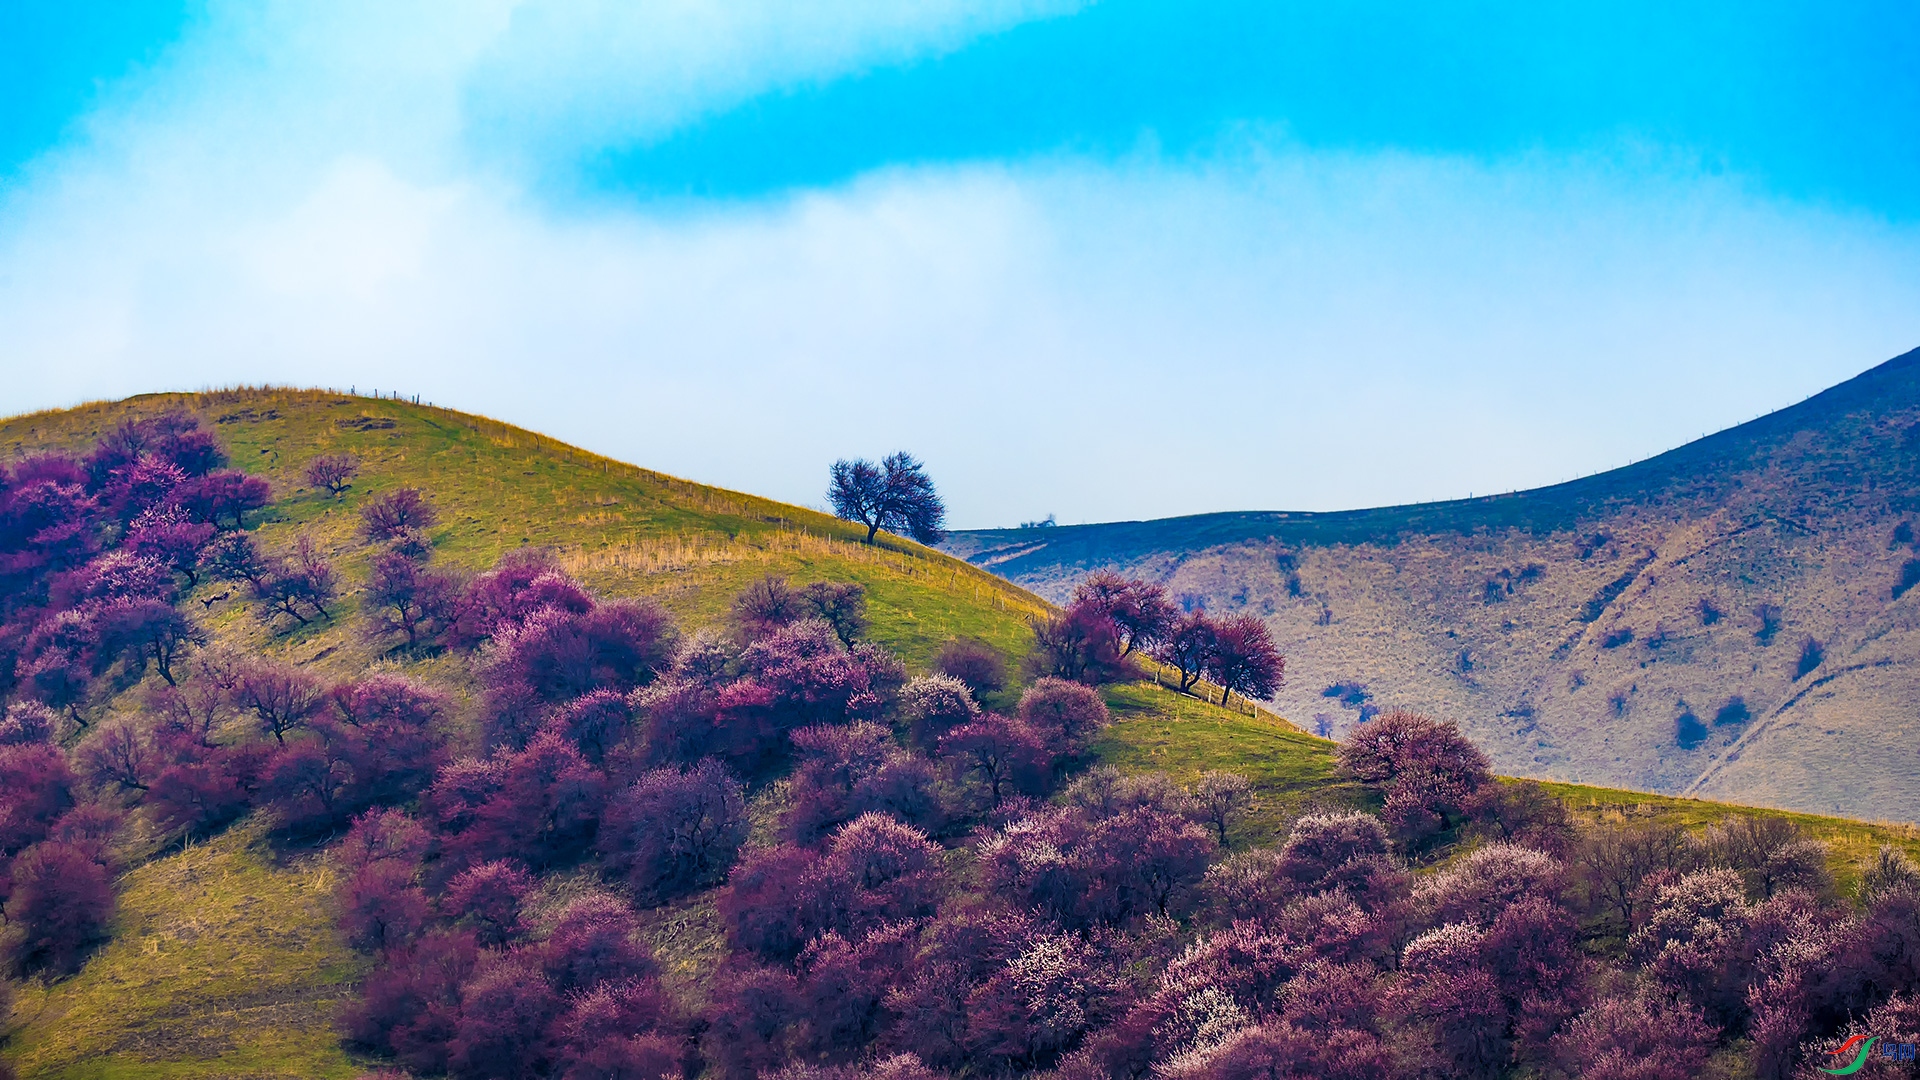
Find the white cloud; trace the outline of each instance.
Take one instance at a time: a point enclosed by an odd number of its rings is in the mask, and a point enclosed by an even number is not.
[[[728,107],[762,91],[950,50],[972,39],[1033,19],[1067,14],[1086,6],[1089,0],[845,0],[835,3],[794,3],[783,0],[738,0],[732,3],[668,0],[621,4],[602,0],[524,0],[464,81],[471,133],[480,144],[509,154],[568,160],[580,152],[656,137],[694,118]]]
[[[1319,154],[1250,136],[1238,155],[1205,162],[1055,160],[883,172],[834,190],[706,210],[604,207],[558,211],[531,200],[509,175],[464,163],[459,132],[472,72],[528,46],[506,7],[480,14],[429,49],[358,49],[354,37],[392,17],[387,8],[343,9],[294,34],[288,7],[251,21],[229,11],[138,93],[96,119],[94,141],[48,159],[0,210],[0,409],[12,411],[160,388],[270,381],[398,390],[527,424],[652,467],[799,501],[816,501],[828,460],[907,447],[927,458],[964,526],[1056,513],[1077,520],[1258,507],[1331,508],[1525,486],[1619,463],[1792,400],[1920,342],[1920,235],[1914,228],[1758,198],[1732,181],[1637,158],[1472,160]],[[938,7],[919,37],[882,17],[857,49],[816,48],[814,72],[940,44],[971,22]],[[736,72],[789,33],[756,25],[739,46],[715,45],[712,80],[659,116],[745,91]],[[445,29],[433,8],[413,8],[415,37]],[[663,25],[705,26],[689,9],[664,7]]]

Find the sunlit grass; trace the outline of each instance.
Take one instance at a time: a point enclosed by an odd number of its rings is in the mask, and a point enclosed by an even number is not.
[[[1207,770],[1241,773],[1253,783],[1261,801],[1231,838],[1235,844],[1256,845],[1273,842],[1297,816],[1310,810],[1369,805],[1368,790],[1337,775],[1333,743],[1304,734],[1281,721],[1249,717],[1151,683],[1141,682],[1108,688],[1107,697],[1115,722],[1093,746],[1096,758],[1128,771],[1163,771],[1184,784]]]
[[[1312,808],[1377,807],[1378,800],[1362,786],[1340,777],[1335,760],[1336,743],[1301,733],[1283,722],[1245,716],[1150,683],[1136,683],[1109,688],[1107,696],[1116,721],[1093,747],[1097,759],[1130,771],[1160,770],[1185,783],[1207,770],[1233,771],[1249,777],[1262,803],[1233,837],[1234,843],[1256,845],[1279,839],[1292,820]],[[1857,886],[1860,864],[1884,844],[1893,845],[1920,859],[1920,827],[1898,823],[1875,823],[1592,786],[1550,783],[1543,785],[1565,803],[1577,823],[1663,822],[1696,832],[1736,814],[1788,819],[1828,845],[1836,890],[1849,895]]]
[[[361,965],[335,934],[329,911],[331,872],[314,859],[279,866],[265,846],[259,826],[244,824],[217,838],[148,862],[123,876],[113,939],[76,976],[45,988],[31,983],[18,996],[10,1053],[22,1078],[351,1077],[360,1072],[341,1050],[330,1021]]]
[[[523,545],[547,547],[588,585],[610,596],[653,596],[693,628],[723,621],[731,597],[750,581],[774,572],[801,582],[830,578],[866,586],[873,637],[922,670],[949,636],[979,637],[1016,659],[1030,639],[1029,619],[1048,610],[1043,602],[1001,578],[908,540],[882,534],[877,545],[864,544],[864,529],[815,511],[707,486],[619,463],[498,422],[427,406],[310,391],[263,390],[150,396],[0,421],[0,451],[16,455],[53,446],[81,451],[127,416],[185,407],[200,416],[228,448],[234,466],[270,480],[277,501],[255,532],[266,549],[287,549],[297,534],[307,533],[332,557],[346,587],[335,622],[293,634],[270,635],[247,619],[220,623],[221,637],[240,647],[286,651],[302,661],[330,648],[325,667],[356,671],[373,658],[350,630],[371,553],[357,538],[358,510],[368,499],[406,485],[426,490],[441,518],[432,535],[439,564],[476,572]],[[307,486],[302,473],[312,457],[343,452],[359,457],[362,473],[339,498]],[[200,600],[233,590],[218,584],[198,590]],[[230,599],[209,609],[214,616],[234,605]],[[820,462],[823,491],[829,462]]]

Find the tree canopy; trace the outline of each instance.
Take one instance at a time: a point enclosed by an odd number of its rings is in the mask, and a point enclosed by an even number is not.
[[[923,543],[934,544],[943,537],[946,510],[921,462],[903,451],[886,456],[878,465],[864,459],[840,460],[833,464],[828,496],[837,517],[867,525],[867,542],[871,544],[880,529],[906,534]]]

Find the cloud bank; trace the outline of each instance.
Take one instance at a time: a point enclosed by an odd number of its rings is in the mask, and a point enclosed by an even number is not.
[[[666,131],[788,85],[934,52],[1067,7],[1011,4],[738,6],[506,3],[210,10],[187,39],[16,179],[0,204],[0,409],[15,411],[146,390],[266,381],[401,391],[522,423],[653,468],[811,504],[833,457],[909,448],[927,460],[963,527],[1055,514],[1066,522],[1245,508],[1331,509],[1531,486],[1622,463],[1804,396],[1920,342],[1920,229],[1864,213],[1781,200],[1685,160],[1626,144],[1591,152],[1477,156],[1319,150],[1258,127],[1229,132],[1205,155],[1094,157],[1063,152],[1003,161],[896,164],[835,186],[722,204],[554,194],[553,164]]]

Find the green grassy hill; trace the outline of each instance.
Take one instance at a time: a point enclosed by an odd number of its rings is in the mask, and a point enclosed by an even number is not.
[[[0,421],[0,453],[16,457],[37,448],[84,449],[126,417],[184,408],[198,415],[226,446],[236,467],[269,480],[277,499],[255,533],[264,549],[285,549],[299,533],[309,533],[330,556],[351,587],[366,578],[367,551],[354,537],[360,503],[395,487],[416,486],[428,492],[442,519],[433,534],[437,563],[482,570],[505,552],[530,544],[552,549],[569,572],[609,596],[653,596],[691,626],[717,620],[739,587],[769,573],[787,574],[797,582],[829,577],[866,586],[874,638],[922,665],[949,636],[976,636],[1010,651],[1021,647],[1029,616],[1045,609],[1041,601],[1004,580],[919,545],[886,535],[874,548],[859,542],[865,531],[818,512],[710,487],[618,463],[511,426],[434,407],[309,391],[269,390],[147,396]],[[355,671],[373,659],[344,619],[291,640],[269,643],[264,631],[221,623],[222,640],[276,649],[303,660],[332,649],[319,663]],[[362,459],[361,475],[339,499],[308,487],[301,475],[313,456],[347,451]],[[202,589],[202,599],[226,590]],[[215,603],[215,619],[230,607]]]
[[[654,596],[690,627],[719,623],[733,594],[752,580],[774,572],[796,581],[856,581],[866,587],[872,635],[920,671],[951,636],[979,637],[1013,657],[1027,648],[1029,619],[1047,606],[1016,586],[931,549],[889,536],[869,548],[862,529],[809,510],[701,485],[605,459],[508,425],[432,407],[309,391],[258,390],[141,397],[0,421],[0,454],[12,459],[50,447],[81,452],[127,417],[185,408],[217,434],[236,466],[270,481],[276,498],[254,531],[263,550],[285,551],[301,533],[313,538],[344,580],[334,619],[291,633],[272,633],[248,612],[231,585],[203,583],[188,600],[217,646],[278,656],[334,680],[390,664],[448,690],[470,715],[477,702],[464,662],[453,655],[403,662],[362,639],[357,593],[368,575],[369,551],[354,535],[363,501],[403,485],[427,490],[442,519],[433,532],[437,564],[478,571],[525,544],[548,547],[571,573],[605,596]],[[327,907],[327,871],[317,852],[276,850],[257,826],[241,826],[207,844],[161,853],[139,837],[131,841],[115,940],[76,978],[19,993],[7,1051],[26,1077],[159,1076],[352,1076],[361,1071],[338,1050],[330,1019],[358,962],[334,936]],[[339,499],[309,487],[301,477],[311,457],[346,451],[362,459],[361,475]],[[126,692],[107,709],[130,712],[139,695]]]
[[[1808,811],[1920,821],[1920,589],[1920,550],[1913,539],[1920,507],[1920,349],[1799,404],[1636,464],[1554,487],[1465,500],[1334,513],[1227,513],[1153,521],[956,533],[944,547],[1048,598],[1062,599],[1085,573],[1105,567],[1153,580],[1216,613],[1251,613],[1265,619],[1289,660],[1289,682],[1273,705],[1310,729],[1340,733],[1362,718],[1357,706],[1419,708],[1457,720],[1503,771],[1542,779],[1600,784]]]
[[[874,548],[858,543],[859,530],[818,513],[636,469],[494,422],[434,408],[315,392],[262,390],[146,397],[0,421],[0,453],[10,457],[49,447],[81,449],[129,414],[189,408],[222,438],[236,465],[271,481],[276,501],[256,529],[262,547],[282,551],[304,532],[334,559],[347,587],[334,619],[290,634],[270,634],[222,584],[201,585],[190,601],[220,646],[275,655],[337,679],[389,664],[449,690],[471,717],[477,702],[464,661],[449,655],[414,661],[385,654],[362,639],[353,591],[367,574],[367,549],[354,537],[358,506],[369,497],[407,484],[428,490],[442,517],[433,534],[439,563],[477,570],[525,543],[550,547],[564,565],[603,595],[657,597],[690,628],[719,622],[733,593],[760,575],[857,581],[867,586],[874,636],[922,672],[949,636],[981,637],[1013,658],[1028,646],[1028,620],[1047,606],[1020,588],[939,552],[890,537]],[[330,1019],[360,973],[360,962],[334,934],[329,909],[330,872],[321,851],[276,847],[258,821],[245,821],[207,842],[161,849],[137,828],[127,844],[114,939],[74,978],[19,988],[3,1051],[25,1077],[352,1077],[367,1069],[340,1050]],[[1337,776],[1332,745],[1267,715],[1245,715],[1140,682],[1108,690],[1117,722],[1096,746],[1100,758],[1129,770],[1163,770],[1181,778],[1219,767],[1249,775],[1263,797],[1259,810],[1234,836],[1235,845],[1265,843],[1308,808],[1367,804],[1369,792]],[[647,913],[647,927],[676,992],[695,995],[720,952],[711,902],[696,898]],[[1697,827],[1730,812],[1725,805],[1589,788],[1556,788],[1581,816],[1667,817]],[[1920,854],[1920,831],[1803,817],[1832,846],[1838,875],[1881,842],[1896,842]],[[338,500],[306,487],[301,474],[312,456],[347,450],[363,459],[361,478]],[[137,695],[126,692],[107,708],[131,711]]]

